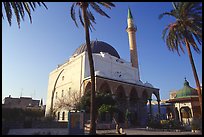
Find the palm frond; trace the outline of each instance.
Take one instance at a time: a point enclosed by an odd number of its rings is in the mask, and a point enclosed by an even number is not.
[[[196,34],[193,33],[193,35],[198,43],[201,45],[202,45],[202,38],[201,38]]]
[[[35,2],[28,2],[33,11],[34,11],[36,7]]]
[[[46,9],[48,9],[48,8],[44,2],[41,2]]]
[[[78,27],[78,25],[76,21],[75,12],[75,4],[77,3],[73,3],[71,7],[71,17],[77,27]]]
[[[92,23],[89,21],[91,33],[93,28],[94,31],[95,29]],[[92,29],[91,30],[91,28],[92,28]]]
[[[165,40],[166,34],[169,29],[169,25],[163,30],[162,35],[162,39]]]
[[[11,26],[12,13],[11,6],[9,2],[3,2],[4,7],[6,14],[6,16],[10,26]]]
[[[187,41],[189,45],[198,53],[200,52],[199,48],[196,42],[197,41],[201,46],[202,42],[202,7],[200,2],[196,3],[197,2],[173,2],[172,4],[174,8],[174,9],[169,12],[166,12],[159,15],[159,19],[160,19],[165,15],[169,15],[175,18],[176,20],[175,22],[170,24],[166,27],[165,28],[162,33],[162,38],[166,40],[166,44],[169,50],[173,51],[177,51],[179,55],[179,47],[183,53],[184,51],[182,45],[185,45]]]
[[[92,21],[92,22],[96,24],[95,19],[93,15],[90,11],[90,10],[87,9],[87,15],[88,19]]]
[[[11,2],[12,7],[14,11],[17,21],[17,22],[20,29],[20,20],[21,22],[19,13],[20,12],[18,8],[17,9],[17,4],[15,2]]]
[[[185,53],[184,49],[181,42],[182,41],[178,41],[178,44],[182,52]]]
[[[22,3],[18,2],[16,2],[16,6],[17,6],[19,10],[18,10],[20,14],[23,21],[24,21],[24,14],[25,16],[23,7]]]
[[[103,16],[107,16],[105,17],[111,18],[99,7],[101,6],[99,6],[94,2],[90,2],[91,7],[98,13],[102,15]]]
[[[177,11],[179,3],[177,2],[172,2],[172,5],[175,11],[176,9]]]
[[[24,22],[25,11],[26,11],[29,17],[31,23],[32,23],[31,12],[30,8],[34,11],[36,7],[36,2],[3,2],[4,8],[6,13],[7,19],[9,23],[10,27],[11,25],[12,13],[14,12],[19,28],[20,28],[20,26],[21,18]],[[42,3],[47,10],[47,7],[43,2],[38,2],[38,5],[41,6],[41,4],[39,3]],[[2,14],[2,19],[3,17],[3,12]]]
[[[189,37],[188,35],[188,40],[191,45],[196,52],[199,53],[200,53],[200,51],[197,45],[191,32],[188,33]]]
[[[82,25],[84,28],[84,23],[82,17],[80,7],[79,10],[79,18]]]
[[[111,2],[97,2],[107,8],[111,9],[111,7],[115,7],[115,5]]]
[[[93,8],[96,12],[103,16],[105,16],[109,18],[110,18],[100,7],[96,2],[74,2],[71,7],[71,17],[72,19],[75,23],[78,28],[78,25],[76,19],[75,10],[75,6],[79,8],[78,15],[79,13],[79,19],[83,27],[84,27],[84,20],[81,14],[82,14],[80,9],[82,9],[83,6],[85,6],[86,10],[86,16],[88,20],[88,27],[92,32],[92,29],[96,30],[95,29],[92,23],[96,24],[94,15],[92,13],[89,9],[89,7]],[[101,5],[107,8],[111,9],[111,7],[115,7],[115,5],[111,2],[97,2]]]
[[[23,4],[26,11],[29,17],[30,21],[31,24],[32,22],[31,12],[28,2],[24,2]]]
[[[158,18],[160,19],[164,18],[162,17],[166,15],[172,16],[175,16],[173,12],[173,11],[169,12],[165,12],[161,14],[160,14]]]

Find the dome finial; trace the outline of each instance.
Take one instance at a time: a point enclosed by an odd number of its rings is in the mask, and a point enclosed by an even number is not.
[[[189,87],[189,83],[186,78],[185,76],[184,80],[185,78],[184,85],[188,85]]]

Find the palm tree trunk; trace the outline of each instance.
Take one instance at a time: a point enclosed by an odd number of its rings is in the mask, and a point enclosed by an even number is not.
[[[191,51],[189,44],[185,38],[186,48],[187,48],[188,54],[192,68],[194,76],[196,83],[197,90],[198,94],[200,107],[201,113],[201,118],[202,116],[202,96],[200,84],[197,74],[197,73],[194,63]]]
[[[86,38],[86,42],[88,54],[89,64],[90,68],[91,82],[91,100],[90,117],[91,122],[90,125],[90,134],[92,135],[96,134],[96,124],[95,122],[96,118],[95,101],[95,83],[94,68],[94,64],[92,54],[90,42],[90,37],[89,32],[88,21],[86,11],[88,6],[87,3],[83,2],[82,6],[82,10],[84,22],[85,34]]]

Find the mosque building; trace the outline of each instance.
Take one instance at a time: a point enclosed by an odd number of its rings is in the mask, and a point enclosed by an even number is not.
[[[130,54],[130,62],[125,60],[121,58],[116,49],[109,44],[103,41],[91,41],[91,46],[95,72],[95,81],[96,91],[103,92],[105,91],[114,94],[114,98],[119,104],[121,112],[119,116],[120,123],[124,123],[126,110],[130,111],[132,115],[131,124],[138,125],[142,126],[146,124],[147,118],[148,113],[151,113],[151,105],[152,95],[155,95],[158,105],[160,101],[159,89],[154,87],[153,85],[147,82],[143,83],[140,79],[138,60],[137,48],[136,41],[136,34],[137,28],[134,24],[132,15],[130,9],[128,9],[127,28],[126,30],[128,34]],[[72,93],[78,93],[80,97],[91,90],[89,63],[88,57],[87,48],[86,44],[82,44],[73,54],[66,63],[59,66],[49,74],[48,89],[47,95],[46,110],[45,115],[48,116],[52,112],[55,107],[56,101],[63,96],[67,96],[68,100],[72,98],[68,96]],[[63,109],[55,113],[58,120],[61,121],[67,121],[68,111],[69,110]],[[158,113],[160,113],[160,104],[158,106]],[[147,108],[147,101],[150,104]]]

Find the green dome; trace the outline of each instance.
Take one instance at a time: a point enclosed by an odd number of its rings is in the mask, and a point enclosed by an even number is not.
[[[193,88],[189,85],[189,83],[185,78],[184,87],[183,88],[178,91],[177,90],[176,97],[177,98],[184,98],[189,97],[198,96],[197,90]]]

